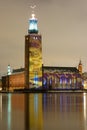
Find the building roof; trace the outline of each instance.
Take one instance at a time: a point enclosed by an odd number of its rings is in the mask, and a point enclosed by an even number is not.
[[[17,73],[25,71],[25,68],[19,68],[17,69],[13,69],[13,72],[11,73]]]
[[[75,67],[62,67],[50,66],[43,66],[43,69],[48,70],[57,70],[58,72],[58,70],[62,72],[63,71],[64,72],[68,71],[69,72],[79,72],[77,68]]]
[[[54,70],[64,72],[79,72],[77,68],[75,67],[64,67],[50,66],[43,66],[43,70]],[[13,73],[12,71],[13,75],[15,73],[17,73],[25,71],[25,68],[20,68],[18,69],[13,69]]]

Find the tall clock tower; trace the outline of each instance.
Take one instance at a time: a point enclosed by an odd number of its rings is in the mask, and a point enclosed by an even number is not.
[[[36,18],[34,13],[32,13],[31,18],[30,17],[29,22],[28,35],[25,36],[25,88],[35,88],[33,87],[37,88],[42,86],[42,42],[41,44],[42,40],[41,36],[42,35],[38,34],[38,29],[37,25],[38,21],[37,18]]]

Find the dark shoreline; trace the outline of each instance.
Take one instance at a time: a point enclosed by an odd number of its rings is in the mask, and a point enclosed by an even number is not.
[[[2,91],[4,90],[0,91],[0,93],[87,93],[87,90],[85,89],[16,89],[13,91]]]

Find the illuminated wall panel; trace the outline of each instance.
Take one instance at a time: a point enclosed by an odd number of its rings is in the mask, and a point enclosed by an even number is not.
[[[41,39],[41,35],[35,34],[30,34],[26,36],[25,47],[25,71],[26,83],[26,87],[32,88],[34,87],[38,87],[42,86],[42,48]]]

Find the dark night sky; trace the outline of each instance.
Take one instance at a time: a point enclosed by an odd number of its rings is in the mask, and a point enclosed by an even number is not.
[[[43,61],[44,65],[65,66],[73,66],[77,67],[78,63],[81,58],[83,65],[83,70],[87,72],[87,1],[85,0],[2,0],[4,1],[0,1],[0,62],[0,74],[8,72],[7,71],[7,65],[10,64],[12,68],[13,69],[17,68],[24,67],[24,47],[25,35],[27,34],[28,26],[28,19],[29,19],[31,15],[32,10],[31,12],[30,6],[36,4],[37,6],[35,10],[36,17],[38,18],[38,25],[39,31],[42,35],[43,56]]]

